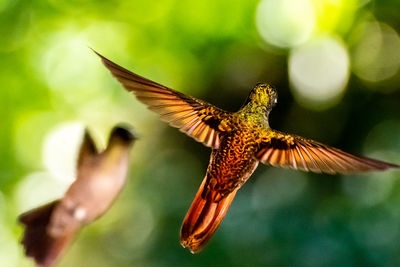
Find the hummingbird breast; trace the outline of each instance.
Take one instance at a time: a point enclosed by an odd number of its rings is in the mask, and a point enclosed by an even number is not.
[[[258,165],[258,160],[253,158],[258,146],[254,133],[251,129],[243,129],[245,130],[235,131],[225,136],[222,140],[218,150],[213,150],[207,172],[207,180],[205,189],[202,195],[205,198],[211,198],[216,202],[237,188],[244,184],[254,171]]]

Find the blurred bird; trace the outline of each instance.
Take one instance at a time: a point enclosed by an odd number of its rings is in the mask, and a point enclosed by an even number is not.
[[[246,101],[238,111],[233,113],[222,110],[204,101],[183,94],[133,73],[112,62],[96,52],[101,58],[103,63],[117,80],[123,85],[125,89],[134,93],[138,100],[160,115],[161,119],[212,149],[209,165],[205,177],[185,218],[181,230],[181,244],[193,253],[199,252],[207,243],[221,222],[238,189],[246,182],[257,167],[259,162],[269,165],[319,173],[342,174],[383,170],[400,166],[364,157],[358,157],[342,151],[302,137],[277,131],[270,128],[268,118],[270,111],[277,103],[277,91],[267,84],[257,84],[251,91]]]
[[[77,177],[62,198],[32,210],[20,215],[19,220],[26,228],[21,242],[25,249],[26,256],[33,258],[38,266],[48,267],[53,266],[65,251],[77,232],[81,228],[97,219],[107,211],[124,186],[128,170],[130,148],[136,138],[132,131],[116,126],[111,133],[107,147],[103,152],[98,152],[92,139],[86,130],[78,157],[77,168]]]

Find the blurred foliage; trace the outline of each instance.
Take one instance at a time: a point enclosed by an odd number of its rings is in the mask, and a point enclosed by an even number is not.
[[[18,243],[23,229],[15,223],[19,213],[59,196],[73,179],[75,159],[83,128],[87,126],[97,137],[98,146],[102,146],[111,127],[120,121],[133,124],[142,137],[133,150],[129,182],[113,208],[100,220],[84,230],[59,266],[293,266],[396,266],[400,264],[400,175],[398,171],[344,177],[303,173],[260,166],[248,183],[241,189],[221,226],[208,246],[201,254],[193,255],[179,246],[180,225],[206,170],[210,151],[178,131],[167,126],[124,90],[110,75],[88,47],[95,49],[114,61],[144,76],[232,111],[238,109],[256,82],[270,82],[278,89],[279,103],[271,114],[270,125],[274,128],[309,137],[354,153],[400,163],[400,40],[399,0],[360,1],[320,0],[187,1],[167,0],[154,2],[142,1],[45,0],[41,1],[1,0],[0,5],[0,109],[1,121],[0,144],[0,266],[33,266],[24,256]],[[297,6],[306,3],[307,13]],[[333,41],[335,49],[326,48]],[[277,15],[268,21],[268,14]]]

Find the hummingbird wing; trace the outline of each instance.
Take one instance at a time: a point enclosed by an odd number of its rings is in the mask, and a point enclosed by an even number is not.
[[[319,173],[325,173],[334,174],[339,173],[344,174],[383,170],[390,168],[395,168],[400,166],[365,157],[356,156],[336,148],[331,147],[309,139],[303,138],[299,136],[282,133],[274,130],[270,135],[264,138],[260,145],[260,148],[255,156],[263,163],[278,167],[282,167],[314,172]]]
[[[226,130],[221,124],[222,119],[230,117],[230,113],[216,107],[204,101],[188,96],[133,73],[118,65],[99,54],[100,53],[94,52],[101,58],[103,63],[109,70],[114,77],[123,85],[126,90],[134,93],[138,100],[147,105],[149,109],[154,111],[160,115],[161,119],[167,122],[172,126],[178,128],[183,132],[189,136],[209,147],[218,148],[219,146],[221,134]]]

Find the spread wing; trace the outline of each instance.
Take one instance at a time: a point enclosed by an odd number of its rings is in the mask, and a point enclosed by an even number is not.
[[[230,114],[208,103],[176,91],[154,82],[131,72],[107,59],[96,52],[97,55],[101,57],[103,63],[110,71],[115,78],[123,85],[125,89],[134,93],[138,100],[147,105],[149,109],[153,110],[160,115],[161,119],[167,122],[172,126],[178,128],[183,132],[200,142],[209,147],[218,148],[219,146],[221,135],[225,130],[221,123],[224,118],[228,118]]]
[[[330,147],[312,140],[306,139],[298,136],[285,134],[275,131],[261,143],[260,148],[256,154],[256,158],[265,164],[276,166],[320,173],[322,172],[331,174],[340,173],[344,174],[382,170],[395,167],[396,168],[400,166],[365,157],[361,157],[350,154],[336,148]]]

